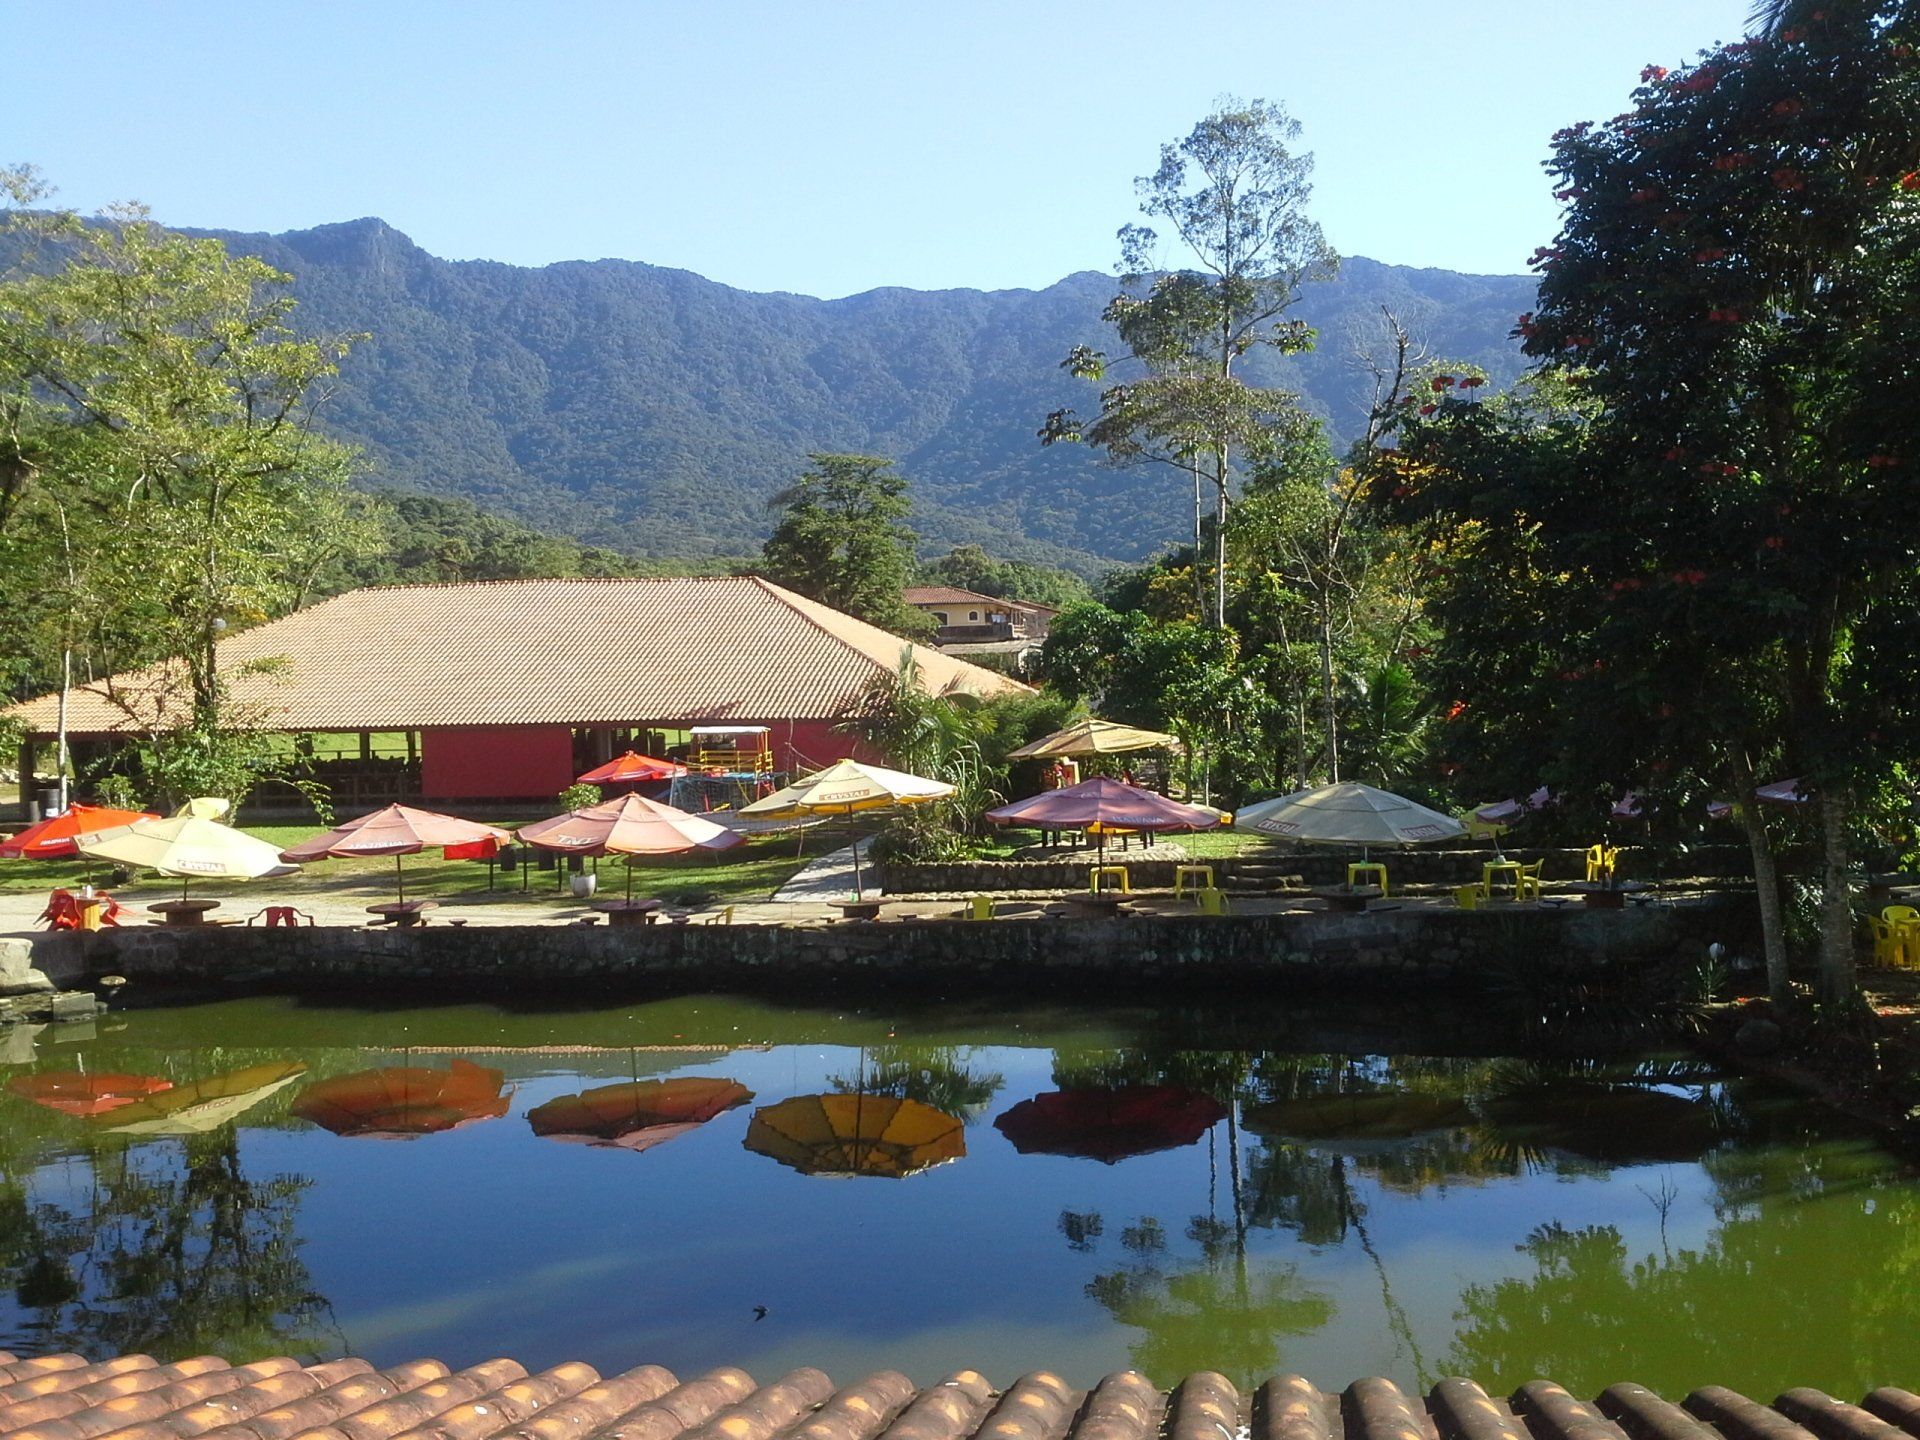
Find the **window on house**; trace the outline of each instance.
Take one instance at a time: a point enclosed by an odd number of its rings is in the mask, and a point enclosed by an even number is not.
[[[969,611],[968,618],[970,622],[977,622],[979,618],[978,611]]]

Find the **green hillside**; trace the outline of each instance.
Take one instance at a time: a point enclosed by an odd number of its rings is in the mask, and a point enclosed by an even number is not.
[[[1091,409],[1092,390],[1057,369],[1071,344],[1102,340],[1099,312],[1116,285],[1111,276],[1080,272],[1042,291],[879,290],[838,300],[743,292],[682,271],[611,259],[534,268],[437,259],[379,220],[367,219],[274,236],[212,232],[294,274],[303,327],[366,333],[322,415],[333,431],[366,447],[372,485],[463,497],[536,526],[650,558],[751,553],[769,528],[765,500],[791,478],[809,449],[891,454],[916,484],[916,524],[929,549],[975,541],[998,555],[1077,567],[1142,557],[1180,532],[1183,506],[1165,475],[1112,470],[1073,446],[1042,450],[1033,434],[1047,412],[1066,403]],[[1367,385],[1354,354],[1357,335],[1377,335],[1384,303],[1437,355],[1481,363],[1499,385],[1521,368],[1507,333],[1534,288],[1527,277],[1478,277],[1350,259],[1339,280],[1309,292],[1299,312],[1323,333],[1317,353],[1249,374],[1299,389],[1342,435],[1357,429]]]

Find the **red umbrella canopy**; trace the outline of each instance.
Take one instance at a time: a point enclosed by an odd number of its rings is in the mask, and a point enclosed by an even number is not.
[[[36,822],[0,845],[0,858],[58,859],[77,857],[76,836],[130,824],[140,820],[154,820],[160,818],[152,814],[75,803],[61,814]]]
[[[1210,1097],[1175,1086],[1136,1086],[1046,1092],[1015,1104],[997,1118],[993,1124],[1022,1154],[1042,1153],[1089,1158],[1112,1164],[1127,1157],[1191,1145],[1227,1114],[1225,1107]]]
[[[714,1117],[751,1100],[754,1093],[737,1082],[720,1077],[681,1077],[676,1079],[623,1082],[556,1097],[529,1111],[526,1118],[536,1134],[554,1139],[642,1151],[692,1131]]]
[[[577,777],[578,783],[641,783],[674,778],[688,774],[687,767],[678,763],[642,755],[630,750],[613,760]]]
[[[555,851],[591,855],[624,854],[673,854],[695,849],[722,851],[742,843],[741,836],[709,820],[635,794],[626,794],[609,801],[521,827],[518,840]]]
[[[329,857],[342,858],[411,854],[431,847],[458,847],[505,843],[512,837],[504,830],[450,816],[396,804],[354,820],[283,851],[282,858],[298,864]]]
[[[1103,776],[1054,790],[986,812],[985,818],[997,824],[1016,824],[1045,829],[1082,829],[1095,823],[1103,827],[1147,831],[1173,831],[1218,828],[1221,818],[1216,812],[1179,803],[1146,790]]]
[[[305,1086],[291,1107],[293,1113],[339,1135],[384,1138],[411,1138],[506,1114],[511,1097],[501,1094],[504,1072],[455,1058],[448,1069],[406,1066],[390,1066],[336,1076]]]
[[[161,1077],[110,1072],[47,1071],[15,1077],[7,1082],[7,1091],[45,1107],[71,1115],[88,1116],[97,1115],[135,1103],[143,1098],[172,1088],[172,1082]]]

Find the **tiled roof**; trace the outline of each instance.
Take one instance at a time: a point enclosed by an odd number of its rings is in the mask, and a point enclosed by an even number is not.
[[[716,722],[835,718],[871,677],[896,670],[902,649],[910,648],[929,690],[999,694],[1024,689],[1006,677],[907,641],[755,577],[588,580],[534,580],[356,590],[221,641],[218,658],[236,702],[262,711],[270,725],[294,731],[643,722]],[[128,729],[127,713],[96,683],[73,692],[69,728],[78,735]],[[50,733],[56,722],[56,697],[44,696],[13,708],[35,732]],[[135,693],[154,693],[158,671],[148,671],[113,682]],[[275,673],[240,673],[261,661],[278,662]]]
[[[1699,1388],[1676,1405],[1635,1384],[1613,1385],[1588,1405],[1548,1380],[1532,1380],[1502,1401],[1464,1379],[1442,1380],[1423,1399],[1379,1378],[1356,1381],[1341,1393],[1324,1393],[1299,1376],[1279,1376],[1244,1394],[1219,1373],[1196,1373],[1164,1393],[1135,1372],[1118,1372],[1083,1393],[1046,1371],[1031,1372],[1003,1391],[966,1369],[922,1390],[897,1372],[883,1371],[840,1389],[816,1368],[797,1369],[762,1387],[743,1371],[724,1367],[683,1382],[662,1367],[643,1365],[606,1378],[584,1363],[564,1363],[532,1375],[513,1360],[495,1359],[456,1372],[426,1359],[379,1370],[356,1358],[303,1367],[290,1358],[235,1366],[202,1356],[165,1365],[143,1355],[92,1363],[71,1354],[19,1361],[0,1351],[0,1428],[13,1440],[501,1440],[999,1440],[1484,1440],[1903,1440],[1920,1435],[1920,1396],[1894,1388],[1875,1390],[1857,1408],[1812,1389],[1788,1389],[1768,1407],[1722,1387]]]
[[[943,586],[910,587],[902,591],[903,600],[909,605],[950,604],[967,604],[998,607],[1002,609],[1012,608],[1020,603],[959,588]]]

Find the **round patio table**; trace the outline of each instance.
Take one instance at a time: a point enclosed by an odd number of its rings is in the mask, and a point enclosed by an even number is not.
[[[1652,887],[1645,882],[1630,880],[1622,880],[1606,884],[1598,882],[1574,882],[1568,887],[1581,895],[1584,903],[1591,908],[1604,909],[1623,909],[1628,896],[1646,891]]]
[[[393,924],[400,928],[406,928],[425,923],[425,911],[438,907],[438,902],[427,900],[387,902],[366,906],[367,912]]]
[[[1329,910],[1364,912],[1368,907],[1369,902],[1382,896],[1382,889],[1377,886],[1339,886],[1313,888],[1309,892],[1325,901]]]
[[[590,908],[608,915],[610,924],[617,927],[652,923],[662,903],[658,898],[640,898],[636,899],[614,899],[597,902]]]
[[[1116,913],[1133,898],[1125,892],[1104,890],[1097,892],[1074,892],[1065,897],[1066,903],[1087,914],[1111,915]]]
[[[842,902],[833,902],[842,913],[844,920],[874,920],[878,918],[882,902],[875,900],[854,900]]]
[[[209,923],[207,919],[208,912],[220,907],[221,901],[209,899],[174,899],[150,903],[145,907],[148,911],[161,917],[159,924],[183,926]]]

